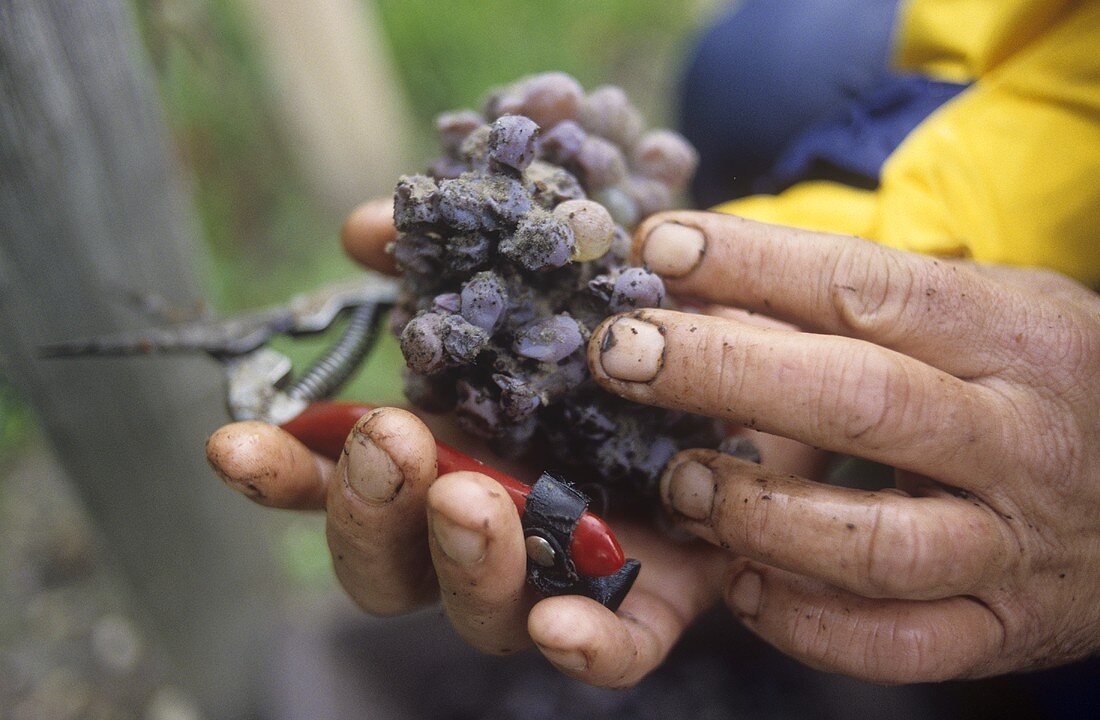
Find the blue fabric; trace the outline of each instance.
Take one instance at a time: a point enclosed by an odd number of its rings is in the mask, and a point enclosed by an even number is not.
[[[964,90],[968,85],[936,81],[917,75],[887,77],[866,94],[851,100],[835,116],[808,129],[795,137],[782,152],[770,171],[753,186],[755,192],[776,193],[805,179],[834,178],[839,174],[852,184],[874,187],[878,185],[882,166],[886,160],[917,125],[941,106]]]
[[[891,38],[899,0],[747,0],[723,16],[702,36],[690,57],[680,88],[680,130],[700,151],[701,163],[693,189],[697,201],[704,207],[750,193],[756,180],[769,171],[784,148],[800,133],[842,110],[851,99],[862,96],[890,77]]]

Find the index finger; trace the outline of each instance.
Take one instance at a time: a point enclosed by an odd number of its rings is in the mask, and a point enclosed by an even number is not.
[[[809,330],[867,340],[915,358],[961,378],[971,379],[998,373],[1020,353],[1018,333],[1029,324],[1022,312],[1023,303],[1005,302],[1020,290],[996,283],[968,265],[888,248],[863,239],[761,223],[721,213],[680,211],[651,216],[636,232],[635,259],[665,279],[670,292],[761,312]]]

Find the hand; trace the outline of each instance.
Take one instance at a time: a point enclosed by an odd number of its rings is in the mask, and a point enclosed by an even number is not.
[[[529,646],[533,639],[543,653],[564,672],[594,684],[614,686],[631,685],[659,664],[687,624],[719,598],[724,554],[704,545],[675,545],[645,528],[619,525],[614,528],[629,555],[642,559],[643,573],[616,614],[582,596],[540,599],[526,586],[524,539],[516,509],[494,481],[477,473],[454,473],[437,478],[433,434],[500,468],[517,472],[437,418],[425,421],[401,409],[385,408],[367,414],[355,427],[338,464],[311,454],[299,441],[278,428],[258,422],[231,423],[213,434],[206,449],[212,466],[227,483],[263,505],[303,510],[324,508],[327,518],[327,535],[336,573],[345,590],[365,611],[378,615],[397,615],[440,600],[455,629],[475,647],[488,652],[507,653]],[[345,224],[344,246],[353,257],[382,272],[396,272],[384,246],[394,237],[388,200],[361,207]],[[773,444],[757,439],[765,456],[782,454]],[[784,454],[792,464],[798,455]]]
[[[801,231],[707,213],[679,212],[651,217],[638,231],[638,258],[664,277],[672,294],[768,314],[809,331],[758,328],[735,320],[649,309],[608,319],[588,346],[593,373],[604,387],[634,401],[699,412],[831,450],[887,463],[897,468],[897,489],[869,492],[828,486],[779,471],[696,449],[673,459],[662,480],[663,500],[684,528],[726,552],[726,601],[750,628],[778,648],[812,665],[880,682],[908,682],[984,676],[1069,662],[1100,648],[1100,297],[1052,272],[979,266],[894,251],[857,239]]]

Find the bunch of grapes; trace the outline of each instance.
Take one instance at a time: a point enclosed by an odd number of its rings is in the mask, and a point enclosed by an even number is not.
[[[453,412],[464,429],[489,441],[496,451],[512,457],[541,451],[549,462],[583,481],[593,481],[643,497],[653,495],[663,465],[681,448],[717,446],[723,437],[719,424],[705,417],[636,405],[604,391],[589,377],[585,347],[595,327],[610,314],[665,305],[665,290],[659,276],[629,264],[630,230],[645,216],[671,207],[695,170],[697,154],[680,135],[662,130],[645,132],[640,115],[618,87],[605,86],[588,93],[569,75],[549,72],[491,92],[480,113],[469,110],[446,113],[436,120],[444,155],[431,164],[428,174],[402,177],[395,190],[394,218],[399,234],[391,250],[404,273],[404,292],[393,318],[407,364],[405,392],[412,403],[429,411]]]

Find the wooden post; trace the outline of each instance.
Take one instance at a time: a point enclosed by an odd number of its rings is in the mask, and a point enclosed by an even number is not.
[[[37,346],[149,323],[121,303],[124,290],[153,291],[186,306],[200,297],[195,268],[200,265],[189,204],[174,165],[149,68],[125,0],[1,0],[0,13],[0,347],[9,377],[32,406],[71,480],[77,485],[111,553],[138,593],[141,615],[174,660],[173,678],[197,697],[211,717],[230,718],[251,714],[250,692],[262,651],[254,641],[271,631],[265,623],[278,603],[278,581],[268,549],[270,520],[222,486],[205,465],[202,445],[207,434],[225,419],[220,372],[206,358],[50,361],[36,358]]]
[[[409,169],[409,112],[393,64],[385,48],[375,4],[358,0],[244,0],[243,4],[264,59],[275,112],[298,163],[316,198],[341,218],[357,204],[376,195],[391,195],[395,178]]]

